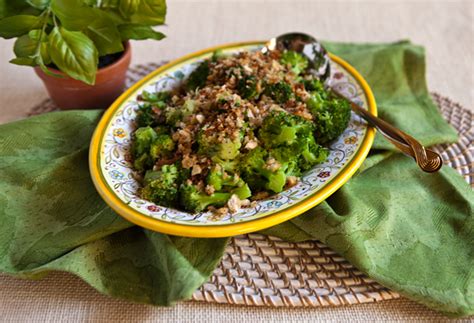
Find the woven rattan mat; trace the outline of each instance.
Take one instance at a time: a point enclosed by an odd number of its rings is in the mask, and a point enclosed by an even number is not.
[[[224,257],[208,282],[194,293],[193,299],[199,301],[244,305],[300,307],[336,306],[365,303],[400,298],[399,294],[380,285],[357,270],[343,258],[321,243],[314,241],[299,243],[289,243],[274,237],[257,234],[248,234],[232,238],[225,251]],[[460,137],[458,143],[433,147],[443,158],[446,164],[456,169],[473,188],[474,186],[474,124],[473,113],[439,94],[431,93],[445,119],[458,130]],[[137,65],[130,69],[127,76],[127,86],[131,85],[158,67],[157,64]],[[30,110],[28,116],[55,110],[58,108],[48,99]]]

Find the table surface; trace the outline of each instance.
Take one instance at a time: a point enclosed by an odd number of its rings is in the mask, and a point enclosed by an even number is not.
[[[275,1],[228,0],[200,1],[190,0],[184,1],[168,0],[167,26],[159,29],[169,36],[161,42],[133,42],[133,64],[161,61],[176,58],[187,53],[222,43],[248,40],[265,39],[289,31],[304,31],[315,35],[320,39],[351,42],[389,42],[406,39],[425,46],[427,54],[427,77],[429,88],[453,99],[467,108],[474,110],[474,2],[470,1],[352,1],[301,1],[297,0]],[[296,309],[252,308],[191,302],[183,302],[172,308],[156,308],[149,306],[133,304],[100,295],[79,279],[64,273],[55,273],[40,281],[25,281],[2,275],[0,279],[0,320],[17,321],[59,321],[83,320],[144,321],[241,321],[247,319],[254,321],[276,320],[280,321],[353,320],[408,320],[412,319],[441,320],[442,316],[415,303],[405,299],[370,304],[330,308]],[[24,117],[26,111],[47,97],[44,87],[31,69],[6,63],[13,57],[12,49],[13,41],[0,40],[0,124]]]

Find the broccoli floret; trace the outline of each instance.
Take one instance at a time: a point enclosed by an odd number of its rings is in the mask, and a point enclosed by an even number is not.
[[[326,100],[321,97],[318,93],[314,93],[307,102],[308,108],[314,117],[316,143],[325,144],[338,137],[348,126],[351,116],[351,112],[350,103],[345,99],[334,97],[330,97]]]
[[[303,80],[303,83],[306,90],[311,94],[310,98],[305,102],[307,106],[314,118],[316,142],[320,144],[325,144],[339,136],[348,125],[351,115],[350,103],[345,99],[336,97],[326,90],[323,83],[319,79]]]
[[[159,134],[161,135],[157,135],[157,137],[151,145],[150,148],[150,156],[156,160],[156,159],[169,157],[173,152],[175,148],[175,144],[170,135],[168,134]]]
[[[241,143],[241,139],[242,138],[238,137],[234,139],[226,138],[221,142],[217,142],[214,136],[210,135],[211,136],[206,135],[205,131],[199,131],[197,142],[199,146],[198,151],[201,154],[206,155],[212,158],[215,156],[223,160],[232,160],[236,158],[240,153]]]
[[[277,82],[279,83],[269,84],[266,85],[264,93],[268,96],[270,97],[278,103],[282,104],[287,102],[293,95],[293,93],[291,87],[288,83],[284,82]]]
[[[186,118],[194,113],[194,112],[196,108],[196,101],[192,99],[186,99],[184,103],[180,110],[181,110],[182,119]]]
[[[233,140],[225,138],[223,142],[218,144],[217,147],[218,151],[217,152],[217,156],[222,159],[227,160],[231,160],[235,158],[239,155],[239,150],[241,146],[241,143],[239,138]]]
[[[194,113],[196,106],[196,101],[191,99],[187,99],[181,107],[170,107],[166,109],[165,113],[166,123],[170,126],[175,127],[177,123],[181,121]]]
[[[145,153],[137,157],[136,157],[133,164],[135,169],[141,172],[153,166],[154,161],[152,157],[147,153]]]
[[[312,123],[298,116],[284,112],[271,112],[264,120],[258,133],[258,137],[265,147],[272,148],[284,145],[290,145],[296,141],[300,137],[305,137],[312,136],[313,128],[314,127]]]
[[[143,91],[140,96],[141,100],[144,101],[151,103],[155,106],[159,108],[165,108],[171,97],[171,96],[170,92],[154,92],[154,93],[146,91]]]
[[[231,187],[235,187],[244,182],[237,176],[229,175],[219,164],[210,171],[207,177],[207,184],[212,185],[215,190],[219,191],[223,189],[223,186]]]
[[[213,186],[216,191],[213,194],[209,195],[199,190],[195,185],[187,183],[181,185],[180,190],[180,203],[183,208],[188,211],[199,212],[204,210],[209,206],[219,207],[224,206],[234,193],[239,199],[245,199],[250,197],[252,193],[248,185],[240,178],[234,175],[228,175],[219,167],[215,167],[208,175],[207,180],[207,184]]]
[[[164,92],[152,93],[145,91],[143,91],[140,96],[140,100],[143,101],[140,105],[137,112],[136,121],[138,127],[153,126],[157,124],[157,120],[156,115],[153,111],[154,106],[155,107],[160,109],[164,109],[166,107],[170,97],[170,92]]]
[[[318,92],[323,99],[326,99],[327,95],[327,91],[325,90],[324,85],[320,80],[313,78],[309,79],[303,80],[303,84],[305,88],[306,91],[311,92]]]
[[[268,152],[260,147],[258,147],[245,154],[242,158],[240,165],[242,178],[247,182],[252,190],[257,190],[267,189],[277,193],[282,191],[286,181],[286,176],[284,170],[280,168],[276,170],[272,170],[268,166],[266,162],[269,156]]]
[[[152,110],[152,106],[148,103],[145,103],[140,105],[137,112],[136,121],[137,126],[140,127],[152,126],[152,125],[156,124],[156,120],[155,115]]]
[[[244,199],[250,197],[251,193],[250,189],[246,183],[239,176],[230,174],[225,171],[219,164],[210,171],[207,177],[207,184],[213,186],[215,190],[219,191],[223,191],[230,192],[237,195],[240,199]]]
[[[215,163],[220,165],[225,171],[233,173],[234,171],[235,173],[238,168],[239,159],[238,157],[234,159],[230,160],[225,160],[221,158],[220,158],[216,155],[215,155],[211,157],[211,160]]]
[[[248,184],[242,181],[245,184],[243,184],[239,187],[236,188],[231,191],[232,194],[234,194],[241,200],[247,199],[247,198],[251,197],[252,193]]]
[[[169,107],[166,109],[165,116],[166,124],[172,127],[176,127],[177,123],[182,120],[182,115],[180,109],[176,107]]]
[[[298,160],[298,166],[302,171],[306,171],[310,169],[317,164],[324,162],[327,158],[329,153],[328,149],[321,146],[316,143],[313,136],[305,138],[301,138],[298,143],[301,154]]]
[[[216,62],[217,60],[226,56],[221,49],[217,49],[219,50],[214,51],[212,55],[211,60],[212,62]]]
[[[263,143],[264,147],[270,150],[272,156],[276,158],[282,165],[286,175],[298,176],[302,171],[306,171],[327,158],[328,151],[316,143],[313,133],[314,131],[314,125],[310,122],[298,116],[282,112],[274,113],[268,115],[264,120],[261,128],[259,131],[259,140]]]
[[[168,134],[170,134],[170,128],[166,126],[160,125],[158,126],[157,126],[153,128],[157,135]]]
[[[186,83],[186,86],[187,90],[191,90],[193,91],[197,89],[197,88],[201,88],[204,87],[207,81],[207,76],[208,78],[210,71],[209,62],[210,61],[206,60],[199,65],[190,75]]]
[[[178,189],[181,181],[181,177],[179,169],[176,165],[163,165],[159,171],[147,171],[144,178],[145,185],[141,190],[141,196],[142,198],[163,206],[175,206],[178,200]]]
[[[237,84],[237,91],[241,97],[248,100],[257,98],[260,94],[258,90],[258,82],[255,76],[253,75],[249,75],[251,76],[245,76],[239,79],[238,83]]]
[[[148,168],[151,168],[157,159],[170,157],[174,150],[175,145],[166,128],[162,127],[157,127],[154,129],[148,126],[146,127],[138,128],[135,132],[132,147],[133,156],[135,157],[134,164],[135,169],[142,171]]]
[[[149,126],[143,127],[137,129],[134,134],[134,140],[132,148],[133,154],[137,158],[144,154],[148,153],[152,144],[157,138],[158,136],[154,130],[154,129]]]
[[[297,75],[298,75],[304,71],[308,66],[308,60],[302,55],[294,51],[286,51],[281,55],[280,62],[285,65],[290,67],[293,72]]]
[[[213,206],[220,207],[225,205],[232,195],[232,193],[228,192],[217,192],[211,195],[207,195],[206,193],[199,190],[195,185],[186,183],[181,185],[179,192],[179,196],[180,204],[185,210],[192,212],[200,212],[204,210],[209,206]]]

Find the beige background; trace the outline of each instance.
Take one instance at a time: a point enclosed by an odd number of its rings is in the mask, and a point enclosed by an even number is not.
[[[244,40],[264,39],[289,31],[306,31],[321,39],[356,42],[388,42],[403,39],[409,39],[426,47],[428,64],[427,76],[429,87],[474,110],[474,2],[470,1],[286,1],[186,1],[168,0],[167,26],[159,29],[167,34],[168,38],[160,42],[137,42],[133,44],[133,64],[154,62],[175,58],[192,51],[222,43]],[[156,321],[258,321],[311,321],[332,319],[337,321],[356,320],[407,320],[412,319],[441,320],[441,316],[414,303],[406,300],[389,301],[373,304],[347,307],[316,309],[280,309],[248,308],[198,303],[182,303],[173,308],[155,308],[148,306],[131,304],[100,295],[78,279],[68,274],[54,274],[44,280],[36,282],[23,281],[0,275],[0,321],[77,321],[93,320]],[[27,110],[48,96],[30,68],[14,66],[7,63],[13,57],[12,48],[13,41],[0,40],[0,124],[23,117]]]

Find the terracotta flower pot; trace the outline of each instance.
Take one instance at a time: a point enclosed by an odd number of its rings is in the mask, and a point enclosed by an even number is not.
[[[92,86],[66,76],[63,72],[55,69],[49,68],[52,72],[63,75],[63,78],[46,75],[39,67],[35,67],[35,72],[42,80],[51,98],[59,108],[67,110],[72,109],[88,109],[107,108],[123,91],[125,84],[126,72],[130,64],[131,58],[131,50],[129,42],[124,44],[125,50],[122,56],[115,62],[97,71],[95,85]]]

